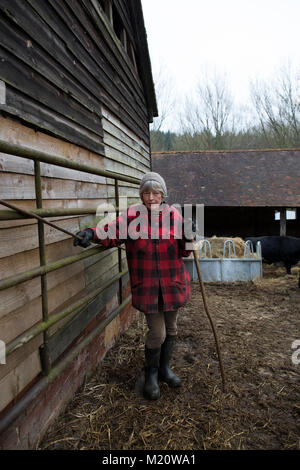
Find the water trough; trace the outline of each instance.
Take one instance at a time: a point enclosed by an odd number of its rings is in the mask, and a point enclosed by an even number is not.
[[[213,258],[210,241],[205,239],[202,242],[200,249],[199,260],[203,282],[231,282],[256,280],[262,278],[262,264],[261,247],[260,242],[257,243],[256,252],[254,252],[252,242],[247,240],[244,245],[244,252],[243,257],[236,257],[235,245],[233,240],[225,240],[223,250],[223,257]],[[187,258],[183,258],[191,280],[197,280],[197,271],[193,256]]]

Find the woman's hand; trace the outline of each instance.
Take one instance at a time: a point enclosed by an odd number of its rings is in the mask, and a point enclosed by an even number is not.
[[[85,229],[76,233],[77,236],[82,237],[82,241],[77,238],[75,239],[73,244],[74,246],[78,246],[78,245],[85,248],[91,245],[90,240],[92,240],[94,237],[94,232],[92,229],[88,228],[89,229]]]
[[[184,219],[183,235],[185,240],[190,242],[195,240],[196,234],[196,225],[194,221],[190,218],[186,218],[188,219]]]

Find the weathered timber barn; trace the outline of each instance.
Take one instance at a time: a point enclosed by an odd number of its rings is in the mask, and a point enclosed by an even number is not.
[[[128,205],[137,201],[139,179],[151,168],[149,124],[157,113],[155,96],[142,9],[140,0],[0,0],[0,193],[0,334],[0,449],[24,449],[33,447],[81,384],[85,376],[93,371],[105,354],[134,318],[124,251],[92,246],[86,250],[73,246],[73,234],[84,228],[95,224],[95,212],[100,203],[111,203],[117,210],[125,197]],[[64,232],[6,206],[5,201],[59,226]]]
[[[169,204],[194,204],[204,204],[204,233],[205,237],[217,236],[240,237],[284,234],[300,237],[300,149],[266,150],[226,151],[173,152],[152,153],[152,163],[153,171],[157,171],[166,179],[169,195],[168,200]],[[290,220],[285,217],[287,209],[293,209],[296,218]],[[274,219],[277,211],[281,216],[281,220]]]

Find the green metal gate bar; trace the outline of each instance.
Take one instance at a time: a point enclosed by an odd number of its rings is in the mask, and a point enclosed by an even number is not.
[[[75,313],[73,316],[69,317],[69,321],[77,314],[77,310],[93,300],[96,297],[105,290],[128,273],[128,270],[126,269],[104,284],[102,286],[65,309],[58,313],[53,315],[49,318],[45,319],[38,325],[33,327],[22,334],[7,345],[6,350],[6,354],[7,356],[17,349],[25,344],[40,334],[47,331],[50,327],[57,323],[70,314],[75,311]]]
[[[37,150],[31,149],[27,147],[10,143],[0,139],[0,152],[22,157],[26,158],[67,168],[81,171],[118,180],[135,184],[140,184],[140,180],[136,178],[127,176],[117,173],[105,170],[103,170],[90,166],[81,164],[77,162],[71,161],[65,158],[54,156],[51,154]]]
[[[34,215],[45,218],[65,216],[82,215],[92,214],[96,214],[97,208],[81,208],[59,209],[46,209],[46,208],[31,210],[27,210]],[[0,220],[28,219],[29,217],[12,210],[0,210]],[[119,211],[117,206],[114,211],[113,211],[108,208],[107,212],[115,212]]]
[[[14,276],[9,277],[0,281],[0,291],[17,285],[21,283],[32,279],[39,276],[52,272],[56,270],[64,267],[76,262],[87,258],[91,256],[96,255],[102,252],[106,251],[106,248],[99,246],[100,247],[91,248],[77,255],[73,255],[69,256],[48,264],[44,266],[37,267],[27,271]]]
[[[38,397],[40,393],[48,387],[74,360],[81,352],[84,348],[88,346],[92,340],[96,338],[113,319],[128,305],[131,300],[131,295],[126,298],[122,304],[117,307],[105,320],[76,346],[55,366],[53,367],[48,375],[41,378],[32,388],[28,390],[26,394],[22,396],[16,404],[1,417],[0,424],[0,434],[23,412],[32,401]]]
[[[91,248],[76,255],[68,256],[47,265],[45,251],[44,229],[42,221],[38,221],[40,261],[40,266],[0,281],[0,291],[7,289],[37,277],[41,276],[41,285],[43,320],[23,334],[11,341],[7,348],[8,355],[41,333],[43,333],[43,344],[40,350],[43,375],[51,375],[51,365],[48,350],[48,343],[49,337],[48,328],[67,316],[71,315],[68,322],[77,314],[79,308],[87,304],[110,285],[119,279],[119,300],[120,306],[126,304],[128,297],[123,303],[122,294],[122,278],[128,271],[122,271],[122,262],[120,250],[118,250],[118,256],[119,274],[99,288],[62,311],[49,317],[48,306],[46,274],[107,250],[101,246]],[[97,213],[95,208],[47,209],[42,208],[42,196],[41,183],[40,162],[59,166],[108,178],[115,180],[115,189],[116,215],[119,215],[119,193],[118,180],[132,184],[139,184],[140,180],[136,178],[82,164],[41,151],[29,148],[25,146],[13,144],[0,139],[0,152],[34,160],[34,171],[36,195],[36,209],[28,212],[44,217],[50,217],[80,215]],[[2,210],[0,214],[0,220],[13,220],[27,217],[14,211]]]

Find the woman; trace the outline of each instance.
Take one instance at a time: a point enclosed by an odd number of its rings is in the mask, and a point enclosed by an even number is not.
[[[181,387],[181,380],[172,371],[169,366],[172,354],[174,341],[177,334],[177,321],[178,309],[184,305],[190,298],[190,282],[188,273],[185,268],[182,258],[190,255],[190,251],[185,249],[185,242],[192,241],[193,237],[183,237],[183,219],[178,211],[164,202],[167,192],[165,181],[158,173],[150,172],[142,177],[139,191],[142,203],[128,207],[126,212],[103,228],[99,227],[89,228],[77,233],[83,240],[75,240],[73,245],[89,246],[91,241],[100,243],[107,247],[116,247],[125,241],[128,267],[131,282],[132,300],[133,306],[145,313],[148,329],[145,345],[145,380],[143,392],[145,397],[151,400],[156,400],[160,395],[158,379],[164,381],[171,387]]]

